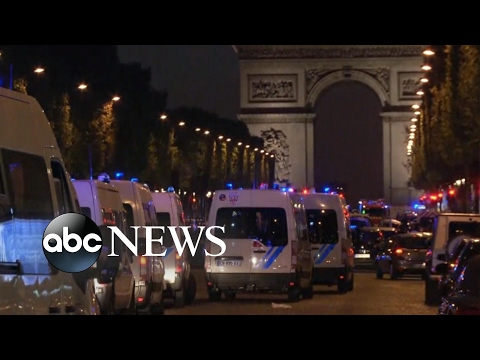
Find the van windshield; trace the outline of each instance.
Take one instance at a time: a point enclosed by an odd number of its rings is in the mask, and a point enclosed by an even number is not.
[[[225,227],[225,234],[220,229],[216,229],[215,236],[223,240],[228,239],[255,239],[267,246],[286,246],[288,242],[287,221],[285,209],[280,208],[222,208],[218,209],[216,217],[216,226]]]
[[[338,227],[336,210],[308,209],[306,211],[309,234],[309,238],[312,244],[334,244],[338,243],[339,239]]]

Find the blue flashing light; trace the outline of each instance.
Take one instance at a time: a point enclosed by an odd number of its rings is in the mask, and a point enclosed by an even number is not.
[[[172,193],[176,192],[175,191],[174,187],[172,186],[170,186],[167,188],[167,192]]]
[[[102,182],[109,183],[110,181],[110,176],[108,174],[104,173],[103,173],[99,175],[97,179]]]
[[[226,189],[231,190],[233,189],[233,183],[227,183],[226,185]]]
[[[118,172],[115,174],[115,178],[118,179],[120,179],[124,177],[124,173],[122,172]]]
[[[330,189],[329,187],[325,187],[324,190],[325,193],[327,193],[331,190]]]
[[[273,184],[273,189],[276,190],[282,189],[282,192],[284,188],[280,188],[280,185],[278,183],[274,183],[276,184]]]
[[[140,180],[137,178],[133,178],[129,181],[133,182],[137,182]]]
[[[75,178],[71,178],[71,181],[75,181],[76,179]]]

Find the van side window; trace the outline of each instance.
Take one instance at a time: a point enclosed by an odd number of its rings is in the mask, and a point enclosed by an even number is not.
[[[11,262],[20,261],[25,274],[46,275],[51,274],[50,266],[43,252],[42,243],[43,232],[54,217],[53,203],[47,168],[44,157],[5,149],[1,151],[3,158],[2,179],[6,179],[4,186],[10,195],[10,200],[0,195],[0,203],[3,209],[9,202],[13,210],[8,217],[1,215],[0,220],[0,262]]]
[[[52,159],[51,164],[52,170],[52,174],[54,179],[55,189],[57,196],[58,206],[60,214],[75,212],[75,207],[71,200],[71,196],[68,184],[69,180],[63,167],[58,161]]]
[[[337,215],[335,211],[330,209],[326,210],[322,209],[306,209],[307,216],[309,236],[311,243],[318,244],[335,244],[339,242],[339,235],[337,219]]]
[[[156,213],[155,206],[154,208],[153,202],[148,204],[143,204],[144,211],[145,217],[145,225],[148,226],[157,226]],[[152,231],[152,235],[153,239],[158,239],[163,236],[164,236],[164,232],[163,232],[159,229],[153,229]],[[153,244],[159,244],[158,242],[154,242]]]
[[[134,218],[133,209],[131,205],[127,203],[123,203],[123,206],[125,210],[126,220],[126,224],[127,230],[126,234],[130,240],[131,238],[132,242],[135,238],[135,233],[133,229],[132,230],[132,226],[134,226]]]
[[[216,228],[215,236],[221,239],[255,239],[267,246],[286,246],[288,243],[287,220],[286,213],[283,208],[222,208],[218,209],[215,226],[225,227],[225,233]]]
[[[15,217],[25,219],[45,219],[50,220],[54,218],[53,206],[47,170],[45,162],[42,156],[33,155],[10,150],[3,150],[3,155],[5,166],[7,170],[8,181],[12,190],[12,200],[14,204]]]

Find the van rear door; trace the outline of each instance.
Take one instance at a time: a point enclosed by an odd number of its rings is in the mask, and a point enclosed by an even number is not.
[[[282,208],[250,207],[231,207],[227,206],[217,209],[215,226],[225,226],[225,234],[217,230],[215,235],[226,243],[226,250],[224,254],[213,259],[211,266],[213,272],[219,272],[237,274],[242,274],[246,284],[254,284],[258,282],[260,274],[269,273],[288,272],[291,255],[287,249],[288,237],[286,211]],[[219,247],[212,244],[210,253],[218,253]]]
[[[246,284],[250,282],[252,243],[248,228],[250,209],[244,208],[230,207],[227,202],[227,206],[218,208],[215,217],[215,226],[225,227],[225,233],[218,229],[215,230],[215,236],[225,242],[226,248],[224,254],[210,258],[210,263],[211,271],[217,273],[222,273],[237,274],[240,278]],[[217,254],[221,251],[219,246],[207,240],[207,251],[211,254]]]
[[[336,266],[338,267],[341,262],[341,247],[337,246],[340,240],[339,237],[339,229],[336,210],[332,209],[308,209],[306,210],[309,233],[309,238],[312,245],[312,259],[315,267],[329,267]]]

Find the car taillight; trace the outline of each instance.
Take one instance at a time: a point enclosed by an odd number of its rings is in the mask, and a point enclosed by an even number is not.
[[[181,273],[183,268],[182,259],[179,253],[177,251],[175,254],[175,272],[177,273]]]
[[[403,249],[399,248],[395,249],[394,250],[394,254],[397,258],[402,259],[403,259]]]
[[[140,277],[143,281],[144,280],[143,276],[147,274],[147,258],[145,256],[141,256],[140,259]]]
[[[455,313],[457,315],[480,315],[480,308],[464,307],[459,307]]]

